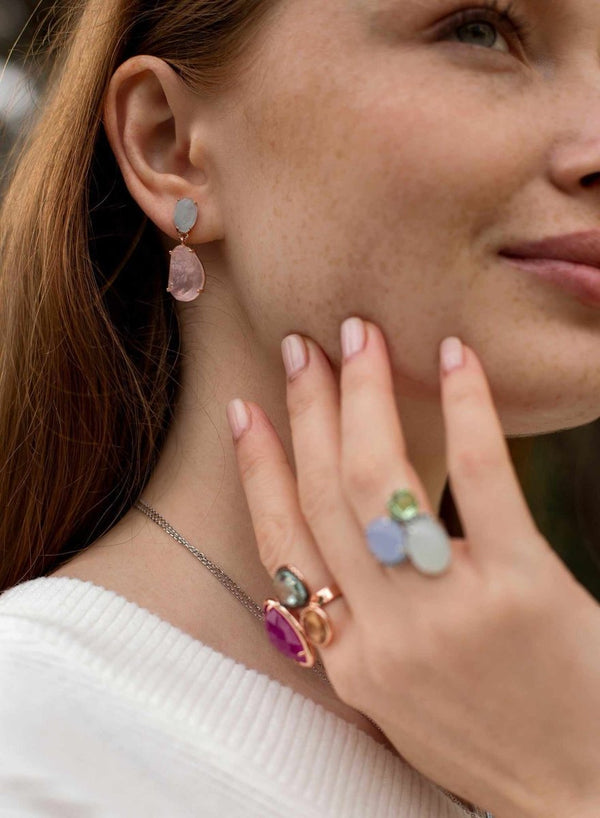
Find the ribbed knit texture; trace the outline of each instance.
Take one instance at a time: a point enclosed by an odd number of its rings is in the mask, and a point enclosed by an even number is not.
[[[465,812],[431,783],[362,731],[287,687],[224,656],[124,597],[90,582],[64,577],[34,579],[13,587],[0,596],[0,815],[76,818],[116,818],[194,816],[226,818],[308,818],[464,818]]]

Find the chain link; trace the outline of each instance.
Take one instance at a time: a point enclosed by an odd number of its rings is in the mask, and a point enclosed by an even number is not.
[[[205,555],[192,545],[178,532],[154,509],[138,498],[134,505],[175,540],[187,548],[232,595],[239,601],[241,605],[260,621],[264,621],[263,609],[228,575]],[[480,810],[475,807],[471,808],[464,802],[448,790],[436,785],[443,792],[455,803],[461,807],[469,816],[476,816],[476,818],[493,818],[491,813]],[[322,664],[318,660],[311,669],[324,681],[330,684],[328,677]],[[363,714],[379,731],[380,729],[377,724],[367,716]]]

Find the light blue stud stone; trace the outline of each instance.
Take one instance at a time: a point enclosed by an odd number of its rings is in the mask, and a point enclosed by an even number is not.
[[[365,531],[368,544],[370,550],[380,563],[387,566],[391,566],[399,564],[407,558],[405,545],[406,535],[406,527],[387,517],[381,517],[370,522]]]
[[[188,198],[183,198],[177,202],[175,209],[174,220],[174,224],[178,231],[185,234],[190,232],[196,223],[198,216],[198,209],[196,203],[192,200]]]
[[[413,564],[421,573],[434,576],[444,573],[450,565],[452,557],[451,545],[448,535],[442,526],[429,515],[421,514],[405,525],[407,535],[406,548],[409,558]]]

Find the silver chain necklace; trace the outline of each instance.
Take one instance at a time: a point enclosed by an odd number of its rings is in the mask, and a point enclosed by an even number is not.
[[[204,554],[192,545],[178,532],[154,509],[139,498],[133,505],[154,522],[175,540],[186,547],[209,571],[240,603],[246,609],[257,619],[263,623],[264,615],[262,607],[255,602],[234,580]],[[478,818],[493,818],[492,814],[475,808],[475,811],[467,804],[448,790],[436,785],[444,793],[470,815],[474,815]],[[330,684],[323,665],[318,660],[311,669],[322,680]],[[362,715],[381,732],[377,724],[363,713]]]

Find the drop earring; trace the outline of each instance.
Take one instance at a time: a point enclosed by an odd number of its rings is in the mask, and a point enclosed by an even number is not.
[[[192,301],[204,290],[206,277],[203,265],[193,249],[186,245],[190,232],[196,224],[198,217],[198,208],[196,203],[187,197],[177,201],[174,216],[174,223],[180,238],[181,244],[170,251],[169,283],[167,289],[176,300],[183,301]]]

